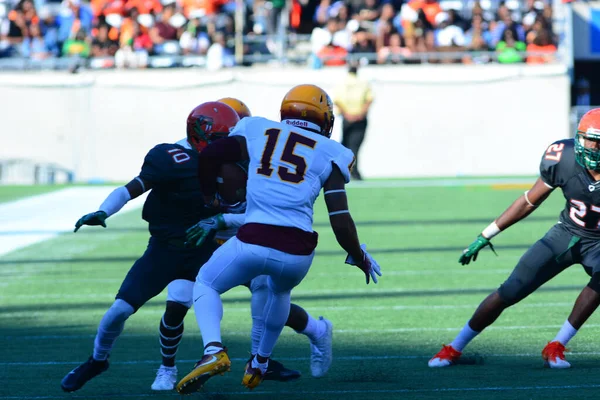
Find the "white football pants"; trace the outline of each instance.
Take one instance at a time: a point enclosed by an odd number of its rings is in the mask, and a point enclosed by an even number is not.
[[[207,263],[201,268],[194,287],[194,305],[196,317],[203,339],[204,345],[213,342],[221,342],[220,324],[223,313],[223,308],[220,295],[234,287],[245,283],[260,275],[267,275],[269,292],[267,302],[264,309],[264,320],[265,326],[261,338],[258,350],[260,356],[269,357],[289,315],[291,290],[300,283],[307,273],[314,257],[314,252],[310,255],[293,255],[269,248],[245,243],[233,237],[218,249]]]

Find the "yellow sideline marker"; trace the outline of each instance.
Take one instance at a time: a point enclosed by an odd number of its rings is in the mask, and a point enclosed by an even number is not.
[[[531,187],[533,183],[502,183],[500,184],[492,184],[491,187],[494,190],[503,190],[522,189],[527,189]]]

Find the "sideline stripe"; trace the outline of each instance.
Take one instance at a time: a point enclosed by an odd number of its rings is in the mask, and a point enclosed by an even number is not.
[[[382,394],[421,393],[467,392],[494,391],[520,391],[553,390],[591,389],[600,388],[600,384],[585,384],[581,385],[551,385],[529,386],[502,386],[480,387],[437,388],[419,389],[382,389],[348,390],[331,390],[313,391],[291,390],[269,391],[227,391],[215,392],[203,391],[198,393],[208,396],[211,395],[215,396],[234,395],[257,396],[272,395],[340,395],[369,393]],[[155,397],[158,395],[145,393],[141,394],[88,395],[84,396],[71,395],[59,396],[36,396],[32,397],[14,396],[0,396],[0,399],[20,399],[37,400],[71,398],[84,398],[88,399],[95,398],[117,398],[121,397],[132,398],[138,398]],[[176,393],[165,393],[164,395],[181,397]]]

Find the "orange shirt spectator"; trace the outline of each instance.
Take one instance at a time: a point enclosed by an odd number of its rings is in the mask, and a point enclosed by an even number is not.
[[[552,62],[554,59],[554,54],[557,50],[557,47],[551,43],[549,34],[547,30],[543,30],[538,32],[535,38],[531,43],[527,45],[526,50],[528,52],[532,52],[547,53],[547,55],[536,55],[528,56],[526,62],[528,64],[542,64]]]
[[[317,53],[317,56],[323,61],[323,65],[328,66],[338,66],[346,64],[346,58],[348,54],[347,50],[342,47],[333,45],[328,45],[330,46],[326,46]]]
[[[226,3],[226,0],[182,0],[181,2],[185,16],[189,18],[190,12],[198,10],[204,10],[204,15],[212,15],[216,13],[222,5]]]
[[[139,14],[150,14],[153,12],[155,15],[159,13],[163,10],[163,6],[159,0],[127,0],[125,5],[125,9],[128,10],[135,7],[138,10]]]
[[[94,16],[96,17],[100,15],[118,14],[121,15],[123,11],[125,2],[121,0],[91,0],[90,3]]]
[[[443,11],[439,3],[435,0],[413,0],[408,3],[409,7],[417,11],[422,8],[424,12],[427,19],[431,24],[435,26],[435,18],[439,12]]]

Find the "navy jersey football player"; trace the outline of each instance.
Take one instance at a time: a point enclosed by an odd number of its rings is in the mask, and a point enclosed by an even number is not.
[[[204,205],[202,192],[198,179],[198,154],[212,141],[226,136],[239,120],[237,113],[228,105],[217,102],[207,102],[196,107],[189,115],[187,121],[187,138],[174,144],[159,144],[149,151],[144,160],[140,174],[124,186],[115,189],[100,206],[99,211],[85,215],[76,222],[75,233],[82,225],[106,225],[105,220],[117,212],[130,200],[150,190],[142,211],[143,219],[148,222],[151,236],[145,253],[136,261],[127,274],[116,296],[116,300],[108,310],[100,322],[94,344],[93,355],[84,363],[65,376],[61,383],[62,390],[70,392],[78,390],[89,380],[108,368],[108,357],[115,341],[122,331],[126,320],[149,300],[160,293],[171,282],[178,279],[194,281],[200,266],[209,259],[216,247],[215,243],[207,242],[202,248],[188,248],[184,246],[186,229],[199,219],[212,216],[218,211]]]
[[[551,193],[556,188],[560,187],[567,202],[557,223],[524,254],[507,280],[481,303],[471,318],[450,345],[444,346],[429,362],[429,367],[445,367],[456,363],[466,345],[484,329],[495,321],[505,309],[522,300],[542,285],[573,264],[581,264],[591,278],[578,297],[571,313],[554,339],[546,345],[542,352],[545,365],[554,368],[569,368],[570,364],[564,357],[565,347],[600,304],[600,109],[593,109],[584,115],[580,121],[575,138],[560,140],[550,145],[543,154],[540,166],[540,176],[531,189],[527,191],[477,237],[476,241],[464,250],[459,260],[463,265],[476,260],[479,251],[486,246],[491,246],[490,240],[499,233],[532,213]]]

